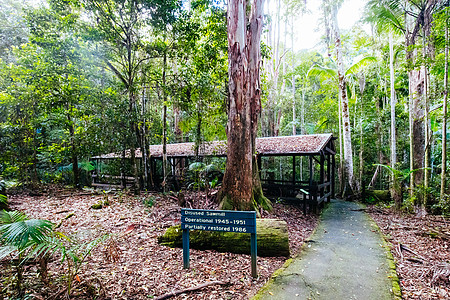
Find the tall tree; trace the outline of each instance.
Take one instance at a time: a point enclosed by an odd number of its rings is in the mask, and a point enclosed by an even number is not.
[[[441,201],[444,198],[446,186],[446,180],[447,150],[447,116],[448,88],[448,74],[449,52],[449,32],[448,25],[449,19],[448,12],[449,8],[447,7],[445,11],[445,57],[444,64],[445,62],[444,71],[444,93],[443,106],[442,129],[442,147],[441,170],[441,178],[440,197]],[[449,1],[447,0],[447,6],[449,6]]]
[[[134,178],[134,188],[135,192],[139,192],[139,183],[137,163],[135,156],[135,150],[139,139],[137,135],[136,108],[137,97],[136,88],[141,64],[147,57],[142,57],[142,52],[138,51],[142,48],[142,42],[140,32],[143,25],[146,12],[141,2],[136,0],[130,1],[119,1],[110,0],[106,1],[83,1],[84,6],[94,17],[96,24],[92,26],[91,32],[95,32],[106,47],[110,48],[114,54],[106,57],[104,61],[107,68],[110,71],[120,80],[128,97],[128,118],[130,134],[128,143],[130,151],[131,165],[132,171]]]
[[[386,5],[380,5],[379,1],[371,0],[367,5],[367,15],[366,20],[376,25],[378,32],[383,32],[387,31],[389,36],[389,67],[390,89],[390,163],[392,168],[396,168],[397,160],[397,143],[396,138],[397,134],[396,117],[396,111],[395,107],[397,102],[395,90],[394,49],[394,34],[402,33],[401,29],[401,13],[399,10],[395,10]],[[397,182],[398,178],[392,174],[391,183],[391,196],[395,203],[397,209],[399,209],[402,203],[401,194],[395,187],[399,186],[400,183]]]
[[[414,187],[424,184],[427,188],[428,180],[428,170],[424,171],[424,167],[429,163],[428,157],[429,143],[430,139],[428,137],[429,133],[428,124],[424,125],[424,120],[428,120],[427,81],[427,68],[425,64],[429,57],[433,55],[433,47],[428,47],[432,24],[433,14],[443,4],[436,0],[389,0],[375,1],[369,1],[369,5],[375,17],[382,22],[389,23],[391,27],[403,33],[405,41],[406,59],[406,63],[408,71],[409,87],[409,120],[410,170],[418,170],[410,175],[410,194],[414,195]],[[422,32],[423,49],[424,59],[418,58],[417,41]],[[423,208],[426,204],[421,197],[415,197]]]
[[[340,3],[332,0],[324,0],[324,10],[326,10],[328,16],[332,35],[334,39],[335,48],[338,80],[339,88],[339,95],[341,103],[342,126],[343,134],[343,153],[344,171],[349,186],[353,193],[359,193],[359,187],[354,175],[353,156],[351,134],[351,127],[349,113],[349,103],[347,93],[344,62],[340,32],[337,19],[337,15]]]
[[[223,181],[223,185],[219,197],[223,209],[251,210],[255,208],[255,203],[265,208],[270,208],[270,202],[263,196],[256,159],[255,143],[258,126],[258,120],[261,109],[260,65],[261,61],[260,42],[263,23],[263,0],[254,0],[250,3],[244,0],[230,0],[228,4],[227,20],[228,32],[229,90],[227,136],[227,143],[228,147],[226,168]]]

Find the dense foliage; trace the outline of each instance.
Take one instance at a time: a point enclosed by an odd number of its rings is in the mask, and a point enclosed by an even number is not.
[[[145,0],[119,1],[49,0],[41,5],[30,6],[10,0],[1,0],[0,29],[0,175],[2,179],[14,179],[21,183],[35,185],[48,182],[69,182],[78,186],[89,184],[90,157],[100,154],[134,149],[165,142],[225,140],[227,100],[227,34],[225,5],[217,1]],[[346,88],[348,96],[354,175],[361,189],[391,189],[393,198],[400,197],[402,206],[411,209],[416,205],[437,213],[450,211],[446,173],[442,171],[442,156],[443,126],[443,104],[447,100],[445,84],[448,40],[448,4],[443,1],[406,0],[367,1],[365,22],[374,28],[370,35],[357,25],[350,31],[341,32],[342,50],[344,59]],[[326,8],[342,1],[324,1],[323,51],[294,51],[296,38],[295,20],[308,8],[308,2],[282,0],[275,3],[276,9],[267,15],[262,46],[263,64],[263,105],[259,135],[268,136],[330,132],[341,139],[342,127],[336,56]],[[337,155],[341,182],[346,180],[343,170],[343,146],[339,138]],[[132,164],[118,163],[117,168],[130,174],[143,171]],[[395,134],[391,137],[391,105],[395,107]],[[423,79],[416,85],[421,93],[414,91],[413,83],[414,73]],[[392,98],[391,76],[395,92],[395,102]],[[394,52],[391,56],[389,47],[390,35]],[[394,76],[390,72],[390,60],[393,60]],[[397,158],[392,165],[392,148]],[[416,159],[417,152],[423,157],[422,162]],[[449,163],[444,159],[444,171]]]

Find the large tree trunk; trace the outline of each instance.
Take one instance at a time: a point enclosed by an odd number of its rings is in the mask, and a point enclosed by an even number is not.
[[[349,105],[346,88],[345,72],[343,58],[341,42],[339,29],[337,21],[337,6],[334,6],[331,15],[331,24],[335,40],[336,56],[339,84],[339,90],[342,106],[343,137],[344,155],[344,168],[348,183],[353,193],[358,193],[359,189],[354,177],[353,166],[353,159],[350,124],[349,111]]]
[[[416,50],[410,50],[414,44],[422,26],[423,32],[424,46],[427,39],[431,36],[432,16],[438,2],[438,0],[430,0],[422,3],[416,18],[411,14],[405,13],[405,23],[406,33],[405,31],[406,60],[410,65],[408,74],[409,80],[409,86],[410,114],[409,118],[410,128],[410,166],[411,170],[421,169],[411,174],[410,185],[410,189],[411,197],[414,193],[414,187],[420,185],[424,182],[424,172],[423,168],[425,163],[424,158],[426,155],[426,146],[425,133],[426,127],[423,120],[424,117],[429,118],[424,111],[426,108],[426,67],[424,66],[419,69],[413,69],[416,54]],[[430,48],[424,49],[424,54],[430,57],[434,56],[434,49],[429,42]],[[422,206],[425,204],[419,195],[417,204]],[[429,182],[427,175],[425,185]],[[412,23],[412,18],[416,19]]]
[[[256,161],[255,141],[258,127],[258,120],[261,108],[260,96],[261,94],[259,73],[261,57],[260,50],[260,39],[263,23],[262,8],[263,0],[253,0],[250,13],[249,24],[247,24],[246,7],[246,2],[242,0],[230,0],[228,4],[228,43],[229,65],[229,99],[227,133],[227,162],[221,192],[218,198],[221,202],[220,206],[224,209],[249,210],[255,209],[255,202],[267,208],[268,200],[263,196]]]
[[[283,256],[288,257],[290,253],[289,249],[288,230],[286,222],[282,220],[270,219],[256,219],[257,235],[257,250],[258,256],[267,257]],[[190,231],[190,248],[202,250],[211,249],[221,252],[225,252],[250,254],[250,235],[241,233],[201,231]],[[170,247],[182,247],[182,231],[179,225],[168,228],[164,235],[158,237],[158,243]]]

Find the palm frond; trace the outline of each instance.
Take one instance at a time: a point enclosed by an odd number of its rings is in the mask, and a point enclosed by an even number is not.
[[[2,214],[2,220],[7,218],[7,221],[16,220],[15,222],[4,223],[0,227],[0,241],[6,245],[14,246],[20,249],[23,249],[34,243],[38,244],[44,241],[53,228],[53,224],[46,220],[35,219],[27,220],[25,215],[23,213],[11,212],[11,213],[3,211]],[[6,214],[9,216],[5,218]]]
[[[1,260],[6,257],[13,253],[17,250],[17,247],[7,245],[5,246],[0,246],[0,260]]]
[[[52,235],[54,236],[48,236],[40,243],[34,246],[32,250],[28,252],[27,257],[30,258],[36,256],[50,256],[56,252],[59,251],[65,247],[63,241],[62,241],[60,236],[56,235]]]
[[[386,29],[391,30],[395,33],[400,34],[404,32],[403,15],[403,9],[401,5],[398,0],[372,0],[367,3],[366,8],[366,14],[365,21],[375,24],[378,31],[385,31]]]
[[[317,65],[314,65],[309,69],[307,74],[307,78],[314,77],[318,77],[322,79],[327,78],[332,78],[336,80],[338,79],[337,70],[335,69],[316,64]]]
[[[356,62],[347,69],[345,75],[347,76],[351,74],[356,74],[360,72],[362,68],[372,63],[377,61],[376,57],[370,56],[366,56],[368,57],[364,57]]]
[[[26,215],[22,212],[18,211],[10,211],[10,212],[3,210],[4,211],[0,211],[0,225],[9,224],[20,221],[23,221],[28,219]]]
[[[2,204],[7,205],[8,203],[8,199],[6,195],[0,194],[0,204]]]

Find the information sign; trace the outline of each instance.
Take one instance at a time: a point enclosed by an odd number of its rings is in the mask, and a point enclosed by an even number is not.
[[[256,223],[256,212],[238,211],[216,210],[184,209],[181,209],[181,228],[183,231],[183,258],[184,268],[189,268],[189,230],[194,230],[217,231],[226,232],[247,233],[251,234],[251,247],[252,269],[252,276],[257,278],[256,263],[257,254]]]

